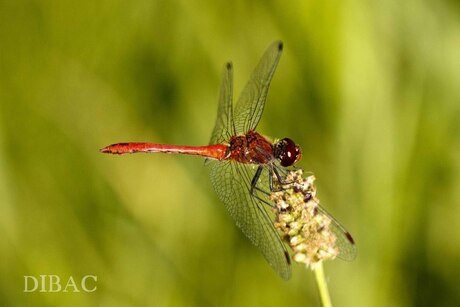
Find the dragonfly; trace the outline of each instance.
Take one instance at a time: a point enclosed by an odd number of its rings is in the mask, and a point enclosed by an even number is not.
[[[113,154],[142,153],[170,153],[202,156],[206,158],[206,163],[210,170],[211,183],[219,199],[224,203],[235,223],[250,240],[261,252],[266,260],[283,279],[289,279],[291,275],[290,258],[281,238],[274,226],[268,209],[274,205],[270,203],[269,192],[273,190],[275,180],[282,182],[287,169],[299,160],[302,155],[300,147],[290,138],[284,138],[274,142],[256,131],[264,109],[270,84],[282,53],[283,45],[282,41],[276,41],[269,46],[256,67],[238,100],[233,107],[233,65],[229,61],[225,66],[219,97],[217,117],[209,144],[205,146],[185,146],[165,144],[131,142],[112,144],[99,150],[104,153]],[[340,250],[339,257],[346,260],[353,260],[355,253],[355,245],[349,233],[334,219],[320,208],[322,214],[328,215],[332,221],[331,228],[337,238],[337,243]]]

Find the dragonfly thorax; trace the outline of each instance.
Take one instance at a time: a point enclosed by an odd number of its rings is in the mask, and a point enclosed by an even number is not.
[[[273,144],[267,139],[255,131],[250,131],[243,135],[237,135],[232,137],[229,142],[228,153],[228,159],[234,160],[241,163],[250,164],[266,164],[270,163],[275,159],[273,154],[274,150]]]

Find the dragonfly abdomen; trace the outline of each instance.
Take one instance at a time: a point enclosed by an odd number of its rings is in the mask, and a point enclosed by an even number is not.
[[[113,144],[103,148],[99,150],[104,153],[115,154],[138,153],[138,152],[151,153],[159,152],[162,153],[172,153],[179,154],[196,155],[215,159],[220,160],[224,159],[228,151],[228,146],[223,144],[217,144],[205,146],[185,146],[164,144],[144,143],[137,143],[133,142],[131,143],[123,143]]]

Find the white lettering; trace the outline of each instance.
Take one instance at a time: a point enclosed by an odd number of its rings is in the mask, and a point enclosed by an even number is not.
[[[81,285],[81,289],[85,292],[89,293],[97,291],[97,283],[98,275],[84,275],[80,283],[76,283],[80,280],[76,281],[73,276],[70,276],[64,286],[64,282],[59,275],[42,275],[36,276],[28,275],[24,275],[24,287],[23,292],[34,292],[38,290],[41,292],[48,292],[52,293],[65,292],[81,292],[77,285]],[[61,285],[61,279],[63,283]]]
[[[80,292],[80,291],[76,285],[76,284],[72,276],[70,276],[68,281],[63,291],[64,292],[70,292],[66,289],[70,286],[74,288],[75,289],[71,292]]]
[[[24,276],[24,292],[33,292],[37,290],[38,286],[38,281],[36,277],[32,276]],[[31,289],[28,288],[28,280],[32,280],[34,285],[35,286]]]
[[[46,276],[48,275],[40,275],[41,281],[41,287],[40,292],[47,292],[46,289]]]
[[[61,286],[60,281],[60,277],[57,275],[49,275],[49,292],[60,292],[62,287]],[[58,287],[55,289],[53,289],[53,285],[55,285]],[[53,282],[53,277],[55,280],[55,282]]]
[[[97,290],[97,286],[96,284],[97,280],[97,276],[93,275],[87,275],[85,276],[84,276],[81,282],[81,286],[84,291],[87,292],[93,292]],[[89,277],[90,278],[94,280],[94,287],[92,289],[88,289],[86,286],[86,281]]]

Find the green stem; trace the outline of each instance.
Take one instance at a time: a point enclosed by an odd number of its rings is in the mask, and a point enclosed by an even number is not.
[[[319,262],[314,270],[315,277],[319,292],[320,296],[321,303],[323,307],[332,307],[331,301],[327,285],[325,278],[322,262]]]

